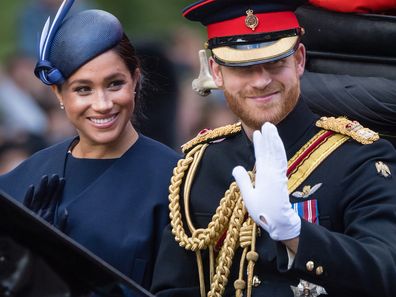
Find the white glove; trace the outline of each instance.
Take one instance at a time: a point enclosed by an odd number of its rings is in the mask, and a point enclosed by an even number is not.
[[[287,158],[283,144],[274,125],[270,123],[265,123],[262,127],[262,131],[255,131],[253,135],[253,139],[256,161],[256,170],[255,185],[254,187],[246,170],[240,166],[235,167],[232,173],[241,192],[246,207],[253,220],[265,230],[267,231],[272,239],[279,241],[291,239],[299,236],[301,228],[301,220],[297,213],[292,209],[289,199],[287,184]]]

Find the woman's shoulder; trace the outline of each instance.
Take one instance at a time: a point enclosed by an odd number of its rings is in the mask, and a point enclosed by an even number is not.
[[[64,140],[55,144],[53,144],[43,149],[36,152],[29,157],[26,161],[36,161],[44,159],[47,160],[47,159],[50,155],[53,159],[57,154],[61,154],[63,156],[68,150],[72,142],[75,138],[68,138]]]
[[[158,141],[146,136],[142,134],[139,134],[139,136],[138,145],[142,147],[146,153],[150,153],[153,154],[159,158],[163,158],[164,157],[173,159],[177,159],[181,158],[181,154],[176,152],[176,151],[164,144]]]
[[[50,163],[54,163],[57,160],[59,160],[59,157],[63,158],[69,147],[74,138],[69,138],[63,141],[52,145],[36,152],[26,159],[11,172],[16,171],[23,171],[29,167],[39,167],[44,166]]]

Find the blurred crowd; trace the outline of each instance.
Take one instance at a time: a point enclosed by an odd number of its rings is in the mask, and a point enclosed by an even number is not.
[[[137,49],[143,66],[144,80],[142,89],[143,115],[138,121],[138,129],[143,133],[179,151],[182,144],[193,137],[204,128],[212,129],[238,120],[229,111],[221,92],[214,92],[206,97],[201,97],[191,89],[191,82],[198,74],[200,68],[198,54],[204,43],[199,34],[186,27],[181,27],[172,32],[166,43],[158,40],[132,40]],[[6,173],[36,151],[61,140],[77,134],[66,118],[50,88],[42,84],[34,75],[33,70],[37,61],[36,52],[38,35],[49,15],[54,16],[59,4],[59,0],[31,0],[19,13],[16,38],[17,50],[0,64],[0,174]],[[91,7],[101,8],[92,1],[77,1],[74,12]]]

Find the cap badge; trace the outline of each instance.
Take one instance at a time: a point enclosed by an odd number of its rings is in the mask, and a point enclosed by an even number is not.
[[[379,174],[385,177],[386,178],[390,176],[391,176],[391,172],[390,168],[386,164],[381,161],[377,161],[375,164],[376,169],[378,174]]]
[[[253,14],[253,10],[250,9],[246,11],[247,16],[246,16],[245,20],[245,24],[248,28],[252,29],[253,32],[258,25],[259,21],[259,19]]]

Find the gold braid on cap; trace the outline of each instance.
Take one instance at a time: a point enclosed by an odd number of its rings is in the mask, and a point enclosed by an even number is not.
[[[331,117],[322,117],[316,122],[316,126],[323,129],[333,131],[345,135],[349,136],[358,142],[364,144],[371,144],[379,139],[379,134],[369,129],[362,126],[359,122],[350,120],[345,117],[337,117],[339,118]]]
[[[243,249],[243,257],[241,258],[239,278],[235,282],[236,296],[242,296],[242,291],[246,286],[243,276],[245,261],[245,256],[248,261],[248,296],[251,296],[251,286],[253,275],[254,263],[258,260],[258,255],[255,251],[255,243],[257,226],[247,215],[239,190],[234,181],[225,193],[211,221],[206,228],[195,229],[192,223],[189,211],[189,196],[193,179],[199,163],[210,141],[223,138],[237,133],[242,130],[239,123],[212,130],[198,136],[183,146],[183,150],[188,151],[184,159],[180,159],[174,171],[169,189],[169,204],[172,233],[180,246],[196,253],[199,276],[201,297],[219,297],[223,295],[228,279],[235,251],[238,247],[238,243]],[[201,250],[209,249],[210,275],[210,291],[206,294]],[[183,225],[180,204],[180,190],[184,180],[184,190],[183,194],[185,213],[185,217],[191,236],[188,236]],[[221,248],[215,261],[215,248],[221,243]],[[249,172],[252,181],[255,174]],[[225,234],[225,238],[222,243],[220,238]]]

